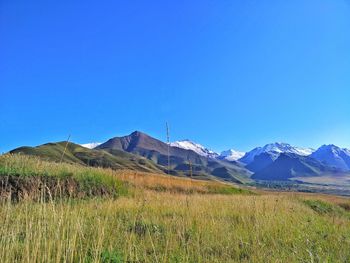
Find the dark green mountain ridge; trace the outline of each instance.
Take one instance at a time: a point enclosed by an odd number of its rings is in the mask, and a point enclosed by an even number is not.
[[[147,172],[163,172],[162,168],[156,165],[152,162],[144,158],[121,151],[116,151],[112,154],[102,151],[92,149],[88,149],[77,144],[69,142],[68,144],[65,142],[59,142],[55,143],[49,143],[35,147],[20,147],[9,152],[13,154],[18,153],[28,155],[38,156],[46,160],[58,162],[61,160],[68,163],[75,163],[83,165],[116,169],[126,169],[137,170]],[[66,151],[64,152],[66,145],[67,145]]]

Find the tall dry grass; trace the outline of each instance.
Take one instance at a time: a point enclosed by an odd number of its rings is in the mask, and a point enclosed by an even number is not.
[[[0,211],[2,222],[0,229],[0,257],[2,262],[347,262],[350,257],[350,223],[348,218],[342,217],[335,220],[325,215],[320,215],[300,202],[289,197],[275,196],[257,196],[189,195],[148,191],[133,198],[121,198],[117,200],[96,200],[65,203],[23,203],[16,205],[2,205]]]
[[[144,174],[127,171],[97,170],[107,176],[116,177],[120,180],[129,183],[133,189],[133,194],[115,199],[72,199],[61,202],[48,202],[38,203],[25,201],[15,204],[9,202],[0,204],[0,262],[140,262],[350,262],[350,223],[349,214],[345,209],[339,214],[337,209],[331,210],[316,210],[302,200],[311,198],[310,195],[269,193],[265,192],[259,195],[241,194],[227,194],[227,185],[216,182],[196,181],[153,174]],[[45,171],[51,165],[38,162],[38,170]],[[321,200],[335,206],[340,199],[331,204],[332,200]],[[79,167],[65,167],[81,171]],[[52,164],[55,169],[62,169],[55,164]],[[29,163],[25,171],[31,170]],[[316,203],[316,208],[324,203]],[[313,200],[320,196],[312,195]],[[349,200],[341,199],[343,204]],[[156,184],[158,188],[153,189]]]

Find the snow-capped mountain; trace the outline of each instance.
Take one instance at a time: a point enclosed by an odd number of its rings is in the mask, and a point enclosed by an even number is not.
[[[271,157],[274,160],[278,158],[281,153],[291,153],[303,156],[307,156],[313,154],[314,150],[310,148],[303,148],[291,146],[290,144],[286,143],[271,143],[262,147],[258,147],[245,154],[240,160],[242,162],[248,164],[254,161],[254,158],[259,155],[263,153],[268,153]]]
[[[220,156],[219,157],[220,159],[224,159],[230,161],[235,161],[241,158],[245,155],[245,152],[236,151],[236,150],[231,149],[226,151],[221,152]]]
[[[86,148],[93,149],[100,145],[102,143],[97,142],[94,142],[90,143],[82,144],[80,145]]]
[[[179,140],[181,141],[177,141],[170,143],[170,146],[184,149],[189,150],[191,150],[202,156],[203,156],[211,158],[216,158],[220,155],[219,154],[213,151],[208,149],[201,145],[193,142],[189,140]]]
[[[313,153],[312,153],[311,157],[320,161],[326,164],[327,165],[335,167],[345,171],[350,169],[350,150],[345,148],[341,148],[337,146],[330,144],[332,145],[324,145],[322,146]]]

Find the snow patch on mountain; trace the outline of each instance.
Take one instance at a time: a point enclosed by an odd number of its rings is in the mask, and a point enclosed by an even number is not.
[[[243,157],[243,156],[247,153],[238,151],[231,149],[229,149],[229,150],[221,152],[220,157],[220,158],[230,161],[235,161]]]
[[[177,141],[170,143],[170,146],[184,149],[189,150],[191,150],[202,156],[213,158],[215,158],[219,156],[219,154],[211,150],[210,150],[203,146],[199,144],[193,142],[189,140],[179,140],[181,141]]]
[[[312,148],[307,148],[295,147],[295,149],[298,155],[307,156],[311,155],[315,150]]]
[[[93,142],[91,143],[81,144],[81,146],[82,146],[89,149],[93,149],[102,144],[98,142]]]

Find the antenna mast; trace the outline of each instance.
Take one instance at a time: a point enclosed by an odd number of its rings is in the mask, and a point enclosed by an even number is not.
[[[166,122],[166,127],[167,143],[168,147],[167,148],[167,153],[168,169],[168,174],[170,174],[170,142],[169,127],[168,122]]]

